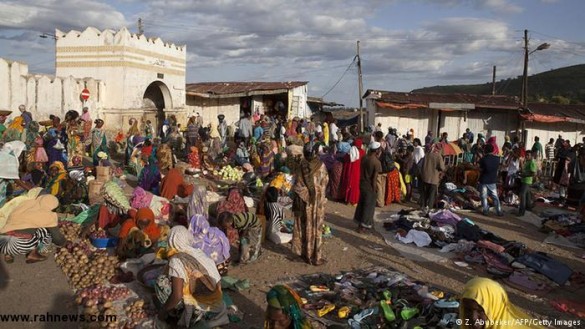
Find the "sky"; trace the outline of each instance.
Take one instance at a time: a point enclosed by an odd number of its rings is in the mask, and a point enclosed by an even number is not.
[[[125,0],[111,1],[89,0],[1,0],[0,5],[0,57],[29,63],[29,73],[54,74],[54,40],[39,38],[40,33],[54,33],[56,29],[66,32],[70,30],[84,30],[88,25],[99,29],[127,27],[131,32],[137,32],[137,18],[142,18],[146,37],[160,37],[163,41],[187,46],[187,83],[218,81],[308,81],[309,95],[353,107],[358,105],[359,97],[356,46],[359,39],[364,93],[368,89],[407,92],[417,88],[439,85],[470,84],[491,82],[493,66],[497,67],[496,80],[522,76],[524,53],[524,29],[528,30],[529,51],[546,42],[550,44],[550,49],[532,52],[529,61],[529,75],[567,66],[585,63],[585,24],[581,17],[585,11],[585,1],[581,0]]]

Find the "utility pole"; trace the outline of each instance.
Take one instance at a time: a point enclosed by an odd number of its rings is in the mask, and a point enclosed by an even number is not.
[[[142,18],[138,18],[138,35],[140,35],[140,36],[144,34],[144,29],[143,22]]]
[[[362,71],[360,53],[360,42],[358,39],[357,44],[357,56],[356,54],[358,73],[358,78],[359,98],[359,102],[360,124],[360,131],[363,132],[364,130],[363,108],[363,102],[362,98],[363,92]]]
[[[527,92],[528,84],[528,62],[529,58],[528,41],[528,30],[524,29],[524,62],[522,88],[522,92],[521,99],[523,108],[527,109],[528,97],[528,90]]]
[[[492,95],[495,95],[496,93],[496,67],[494,64],[493,69],[492,86]]]

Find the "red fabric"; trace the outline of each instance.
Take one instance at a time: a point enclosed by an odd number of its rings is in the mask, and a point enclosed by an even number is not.
[[[152,153],[153,147],[152,145],[148,146],[143,146],[141,150],[142,155],[144,155],[150,157]]]
[[[161,196],[169,200],[173,199],[177,195],[180,197],[185,197],[189,195],[193,190],[193,186],[189,184],[185,184],[181,172],[176,168],[172,168],[168,173],[162,180],[161,185]]]
[[[401,195],[400,180],[399,171],[396,169],[388,173],[387,175],[385,205],[388,205],[394,202],[401,202]]]
[[[236,188],[232,188],[228,193],[228,195],[226,199],[219,202],[217,208],[217,214],[219,215],[224,212],[227,212],[233,214],[247,212],[248,210],[240,190]]]
[[[360,184],[361,160],[365,154],[365,151],[359,148],[359,159],[351,163],[349,154],[344,155],[344,162],[342,175],[341,188],[342,194],[344,191],[344,202],[354,205],[358,203],[360,195],[359,184]],[[356,143],[360,141],[358,140]]]
[[[105,205],[101,205],[99,210],[98,217],[98,224],[100,228],[104,229],[114,227],[123,219],[117,214],[113,213],[111,213]]]
[[[148,224],[142,231],[149,236],[152,241],[158,240],[160,236],[160,228],[155,222],[154,218],[154,214],[151,209],[147,208],[142,208],[137,211],[135,218],[130,218],[123,223],[120,229],[119,233],[119,237],[122,239],[126,238],[130,232],[132,228],[137,227],[137,222],[139,219],[144,220],[148,220]]]

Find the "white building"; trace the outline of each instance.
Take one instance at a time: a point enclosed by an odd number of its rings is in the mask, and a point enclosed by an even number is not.
[[[89,27],[82,32],[73,30],[68,32],[55,31],[56,76],[29,74],[27,64],[0,59],[0,107],[15,111],[19,104],[24,104],[33,114],[35,120],[47,120],[49,114],[64,115],[66,111],[73,109],[79,111],[87,105],[93,118],[103,118],[109,130],[127,129],[128,119],[134,117],[142,121],[149,119],[155,124],[164,116],[176,114],[178,119],[184,115],[185,103],[185,87],[186,47],[163,42],[160,38],[148,38],[143,35],[132,34],[125,27],[118,31],[106,30],[102,31]],[[79,96],[84,88],[90,91],[89,101],[85,102]]]

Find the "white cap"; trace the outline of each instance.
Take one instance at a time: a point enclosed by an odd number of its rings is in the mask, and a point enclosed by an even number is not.
[[[376,149],[380,148],[381,144],[378,142],[374,141],[369,144],[369,149],[372,150],[378,150]]]

